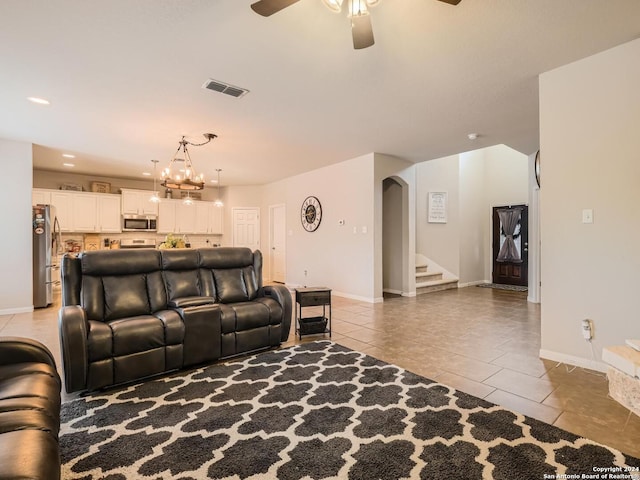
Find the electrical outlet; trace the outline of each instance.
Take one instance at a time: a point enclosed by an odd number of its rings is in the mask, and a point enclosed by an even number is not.
[[[583,319],[581,323],[582,323],[582,333],[585,340],[590,341],[593,337],[592,325],[591,320],[587,319]]]

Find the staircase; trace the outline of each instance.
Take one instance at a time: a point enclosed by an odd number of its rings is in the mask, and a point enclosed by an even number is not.
[[[439,291],[458,288],[458,278],[446,274],[440,270],[434,269],[430,271],[429,262],[424,259],[416,260],[416,295],[424,294]]]

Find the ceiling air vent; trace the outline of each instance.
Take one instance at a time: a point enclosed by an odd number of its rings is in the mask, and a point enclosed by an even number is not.
[[[249,93],[249,90],[238,87],[220,81],[209,79],[203,84],[202,88],[208,89],[214,91],[226,94],[234,97],[239,98]]]

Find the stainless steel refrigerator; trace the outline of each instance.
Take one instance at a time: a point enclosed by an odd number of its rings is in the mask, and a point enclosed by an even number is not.
[[[35,205],[32,210],[33,248],[33,303],[35,308],[48,307],[53,301],[53,286],[60,283],[59,277],[58,254],[61,247],[60,240],[60,230],[53,205]]]

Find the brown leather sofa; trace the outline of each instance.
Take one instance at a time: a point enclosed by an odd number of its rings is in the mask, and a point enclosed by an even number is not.
[[[0,337],[0,479],[31,479],[56,480],[60,478],[60,459],[58,437],[60,422],[60,398],[61,384],[52,354],[44,345],[32,339],[13,337]]]
[[[77,256],[65,255],[62,264],[62,307],[59,313],[59,326],[66,392],[98,389],[253,351],[277,346],[288,338],[291,322],[292,302],[290,292],[283,286],[262,286],[262,254],[247,248],[226,248],[155,250],[111,250],[86,252]]]

